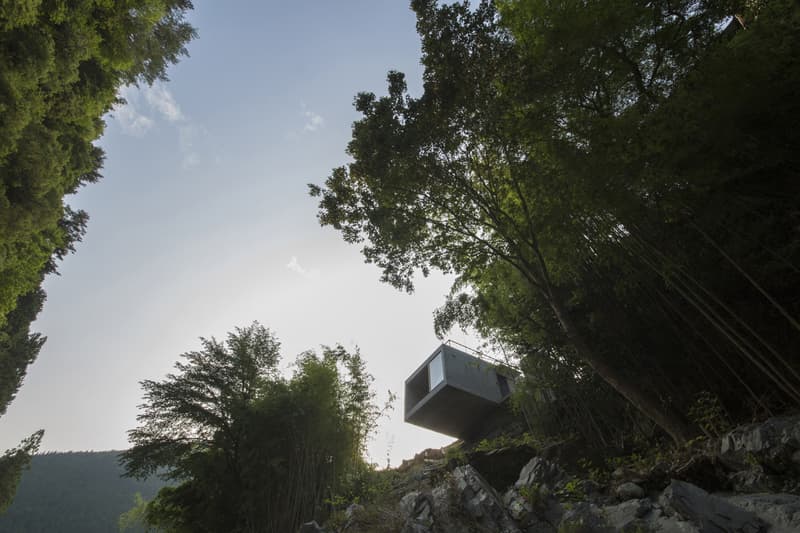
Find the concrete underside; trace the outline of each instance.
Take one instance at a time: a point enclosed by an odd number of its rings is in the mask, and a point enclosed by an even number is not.
[[[466,392],[447,384],[443,383],[428,393],[405,417],[406,422],[439,432],[457,438],[468,438],[481,423],[485,422],[485,418],[497,409],[498,404],[475,395]]]

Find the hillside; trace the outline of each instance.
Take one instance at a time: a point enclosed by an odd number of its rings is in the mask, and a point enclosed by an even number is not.
[[[153,479],[142,482],[121,477],[122,468],[117,464],[117,451],[83,452],[51,453],[34,456],[30,469],[24,473],[15,499],[5,515],[0,516],[0,532],[5,533],[50,533],[54,532],[67,533],[106,533],[116,531],[118,516],[132,507],[135,493],[140,492],[144,498],[151,498],[163,484],[159,479]]]

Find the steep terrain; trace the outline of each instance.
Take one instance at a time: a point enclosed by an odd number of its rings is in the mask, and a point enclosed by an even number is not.
[[[745,533],[788,533],[800,531],[800,416],[772,418],[760,423],[740,426],[716,439],[700,439],[685,448],[658,451],[649,456],[634,455],[612,459],[600,467],[577,457],[565,442],[531,452],[513,482],[498,471],[520,462],[520,449],[499,449],[480,454],[427,451],[393,472],[387,472],[386,490],[371,501],[352,505],[321,527],[308,522],[300,532],[423,533],[488,532],[521,533],[643,532]]]

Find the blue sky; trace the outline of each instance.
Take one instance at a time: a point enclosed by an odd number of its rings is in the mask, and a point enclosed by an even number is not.
[[[126,431],[134,427],[142,379],[161,379],[183,352],[199,348],[198,336],[217,336],[258,319],[282,340],[287,363],[303,350],[340,342],[349,347],[360,345],[383,399],[387,389],[401,393],[403,381],[438,344],[432,328],[432,311],[443,302],[450,280],[438,275],[419,281],[416,294],[409,296],[378,282],[379,269],[365,264],[357,246],[347,245],[333,229],[318,227],[315,200],[307,195],[307,182],[321,183],[334,167],[345,163],[351,123],[358,118],[351,102],[358,91],[385,92],[387,70],[405,71],[412,93],[420,92],[420,49],[413,15],[402,0],[255,2],[197,1],[192,18],[200,37],[189,46],[191,56],[169,70],[170,82],[149,88],[124,90],[128,105],[115,111],[100,142],[107,154],[103,180],[80,191],[69,203],[91,213],[88,233],[76,252],[61,265],[61,276],[46,280],[48,300],[35,328],[50,338],[1,424],[3,446],[10,447],[37,429],[46,429],[42,450],[120,449],[127,447]],[[399,400],[390,419],[384,420],[370,448],[371,459],[384,465],[388,453],[393,464],[427,447],[439,447],[452,439],[402,423],[402,404]],[[475,345],[461,334],[453,338]]]

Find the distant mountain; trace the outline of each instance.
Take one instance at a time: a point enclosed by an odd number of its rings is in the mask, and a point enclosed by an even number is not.
[[[165,483],[157,478],[139,481],[122,477],[122,469],[117,462],[118,451],[101,452],[81,452],[51,453],[34,456],[30,469],[24,473],[14,501],[6,513],[0,516],[0,533],[112,533],[118,530],[118,516],[133,506],[135,493],[139,492],[146,499],[151,499]]]

